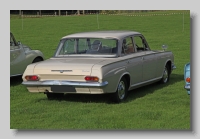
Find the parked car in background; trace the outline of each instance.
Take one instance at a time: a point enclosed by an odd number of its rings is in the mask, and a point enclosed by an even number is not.
[[[184,87],[187,91],[188,95],[190,95],[190,63],[186,63],[188,64],[185,64],[184,69],[184,75],[185,85]]]
[[[111,99],[118,103],[125,100],[129,89],[130,90],[155,82],[168,83],[172,70],[175,69],[173,52],[163,50],[159,51],[151,50],[145,38],[141,33],[133,31],[98,31],[96,32],[86,32],[73,34],[66,36],[61,39],[54,56],[51,58],[42,62],[31,64],[27,67],[23,75],[23,80],[22,84],[26,86],[29,92],[44,92],[50,100],[52,98],[61,97],[66,93],[95,94],[99,94],[110,93]]]
[[[45,60],[42,52],[38,50],[31,50],[31,48],[25,45],[21,44],[22,43],[18,41],[18,42],[16,41],[14,36],[10,31],[10,77],[21,75],[22,75],[26,68],[29,64]]]

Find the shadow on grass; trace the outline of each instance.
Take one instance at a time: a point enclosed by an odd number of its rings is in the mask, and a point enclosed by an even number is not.
[[[10,86],[14,86],[19,85],[21,84],[23,80],[22,79],[22,75],[20,76],[10,77]]]
[[[50,99],[50,100],[46,97],[45,97],[46,95],[43,97],[36,100],[35,100],[36,102],[47,101],[64,101],[71,102],[86,103],[105,103],[109,104],[113,103],[114,105],[114,102],[111,102],[109,98],[110,98],[109,94],[65,94],[64,97],[60,98],[58,98]]]
[[[66,94],[64,98],[64,100],[69,101],[77,102],[88,103],[112,103],[109,98],[110,98],[110,95],[108,94]]]
[[[126,101],[130,101],[134,100],[138,98],[144,97],[145,95],[154,93],[157,90],[164,88],[168,86],[170,86],[176,83],[184,80],[184,76],[183,74],[179,75],[181,74],[171,74],[169,82],[166,84],[162,84],[158,82],[152,84],[139,88],[129,91],[129,93],[128,97]],[[183,85],[184,87],[184,84]]]
[[[172,85],[178,82],[183,81],[183,75],[176,74],[172,74],[170,77],[170,81],[166,84],[155,83],[148,85],[144,87],[142,87],[129,91],[129,94],[127,100],[124,102],[122,103],[128,103],[126,102],[132,101],[138,98],[144,97],[145,95],[154,93],[155,91],[167,86]],[[75,102],[92,103],[99,103],[116,104],[110,100],[110,95],[108,94],[66,94],[63,98],[57,99],[55,100],[62,101],[70,101]],[[47,98],[43,99],[41,100],[46,100]],[[50,99],[49,101],[51,101]]]
[[[108,94],[65,94],[64,97],[60,97],[52,99],[47,99],[49,98],[45,97],[46,95],[42,98],[40,98],[34,101],[37,101],[35,102],[48,101],[61,101],[76,102],[81,103],[79,102],[84,103],[107,103],[111,104],[111,103],[115,104],[112,102],[111,102],[109,98],[110,98],[110,95]]]

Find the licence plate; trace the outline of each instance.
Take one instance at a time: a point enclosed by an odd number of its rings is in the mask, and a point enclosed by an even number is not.
[[[61,93],[67,92],[65,93],[70,92],[76,92],[75,87],[71,86],[66,86],[54,85],[56,86],[51,86],[51,91],[56,92],[61,92],[59,93],[63,92]]]

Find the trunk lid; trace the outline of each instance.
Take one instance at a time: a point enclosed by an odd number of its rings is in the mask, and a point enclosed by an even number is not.
[[[64,58],[66,59],[60,58],[51,58],[51,59],[40,62],[35,66],[34,70],[34,74],[39,75],[41,81],[44,80],[61,80],[80,81],[85,81],[84,78],[86,76],[91,74],[92,67],[96,64],[101,62],[105,60],[103,59],[85,58],[79,59],[81,58]]]

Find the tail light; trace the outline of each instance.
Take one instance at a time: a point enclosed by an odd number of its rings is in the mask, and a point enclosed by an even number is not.
[[[29,75],[25,76],[25,79],[28,81],[38,81],[39,79],[40,78],[36,75]]]
[[[97,82],[99,81],[99,78],[95,76],[86,76],[85,79],[86,81],[90,81]]]
[[[186,80],[186,82],[190,83],[190,77],[187,77]]]

